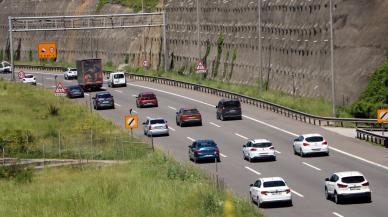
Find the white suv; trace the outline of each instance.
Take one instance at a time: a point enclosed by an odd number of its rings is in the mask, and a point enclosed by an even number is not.
[[[303,157],[308,154],[314,154],[323,153],[327,155],[328,157],[329,153],[329,149],[327,141],[319,134],[303,134],[294,139],[293,148],[294,154],[298,154],[302,157]]]
[[[112,87],[112,88],[117,86],[121,86],[126,87],[126,81],[125,74],[122,72],[113,72],[115,73],[110,73],[108,77],[108,87]]]
[[[280,177],[271,177],[269,178],[261,178],[256,180],[254,184],[250,184],[250,197],[253,202],[257,203],[259,207],[262,207],[264,203],[285,202],[290,206],[292,206],[292,200],[291,189],[287,185],[284,179]]]
[[[250,163],[254,160],[259,159],[270,159],[275,161],[276,160],[275,149],[273,145],[269,140],[263,139],[256,139],[254,140],[250,140],[244,145],[243,146],[243,156],[244,160],[248,159]]]
[[[75,78],[74,79],[78,78],[77,77],[77,69],[75,68],[67,68],[64,73],[64,79],[66,80]]]
[[[11,67],[10,63],[6,62],[7,61],[2,61],[0,64],[0,73],[11,73],[12,69],[11,71]]]
[[[359,172],[355,171],[349,171],[345,172],[339,172],[335,173],[329,178],[325,178],[325,195],[327,200],[333,198],[335,203],[341,203],[342,199],[359,198],[364,198],[367,202],[371,202],[371,191],[369,187],[369,182],[365,179],[364,175]]]

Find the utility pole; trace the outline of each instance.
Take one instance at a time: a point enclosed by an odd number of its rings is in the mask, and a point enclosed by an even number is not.
[[[13,43],[12,24],[12,20],[11,16],[8,17],[9,23],[9,37],[10,45],[9,49],[10,49],[9,53],[10,53],[11,64],[12,80],[14,81],[16,80],[14,66],[14,60]]]
[[[260,57],[259,64],[259,74],[260,78],[259,83],[259,91],[262,91],[263,89],[263,83],[262,66],[262,39],[261,22],[261,4],[262,4],[261,0],[258,0],[258,21],[259,39],[259,59]]]
[[[201,57],[200,42],[200,30],[199,15],[200,11],[199,10],[199,0],[196,0],[196,8],[197,24],[197,41],[198,57],[198,61],[200,61]]]
[[[333,29],[333,7],[332,0],[328,1],[330,2],[329,7],[330,5],[330,48],[331,52],[330,56],[331,56],[330,64],[331,70],[332,96],[332,101],[333,117],[336,117],[336,102],[335,83],[334,62],[334,41],[333,34],[334,36]]]
[[[144,0],[142,0],[142,13],[144,13]]]

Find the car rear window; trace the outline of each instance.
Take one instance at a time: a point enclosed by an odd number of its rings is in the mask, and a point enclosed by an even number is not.
[[[351,176],[349,177],[344,177],[342,178],[342,182],[347,183],[360,183],[365,181],[365,180],[363,176]]]
[[[272,143],[254,143],[253,145],[252,143],[252,147],[265,148],[273,146],[272,145]]]
[[[33,78],[33,75],[25,75],[25,78]]]
[[[286,186],[286,185],[283,181],[279,180],[277,181],[268,181],[263,183],[263,186],[266,187],[277,187]]]
[[[216,144],[214,142],[210,141],[202,141],[198,143],[198,146],[201,147],[216,147]]]
[[[324,140],[323,137],[317,136],[312,136],[314,137],[310,137],[306,138],[306,141],[309,142],[322,142]]]
[[[225,101],[224,104],[225,107],[240,107],[240,102],[236,100],[232,100],[234,101]]]
[[[197,114],[200,112],[196,109],[186,109],[188,110],[184,110],[183,113],[183,114],[188,115]]]
[[[115,79],[119,79],[124,78],[124,75],[122,74],[115,74],[114,77]]]
[[[73,90],[80,90],[82,89],[78,86],[71,86],[69,87],[68,88],[68,89]]]
[[[161,119],[154,119],[156,120],[151,120],[150,123],[153,124],[165,124],[165,120]]]
[[[97,97],[102,98],[108,98],[112,97],[112,95],[108,93],[104,94],[101,94]]]
[[[149,99],[154,99],[157,97],[153,94],[146,94],[148,95],[144,95],[143,94],[142,99],[151,100]]]
[[[78,70],[76,69],[70,69],[70,71],[75,72]]]

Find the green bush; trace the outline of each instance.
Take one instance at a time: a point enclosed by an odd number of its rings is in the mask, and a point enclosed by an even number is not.
[[[388,108],[388,61],[380,66],[376,71],[371,77],[368,84],[367,88],[363,91],[358,100],[358,101],[354,102],[350,107],[350,112],[354,117],[359,118],[376,118],[376,110],[383,108]]]
[[[13,165],[5,166],[1,166],[0,169],[0,179],[13,180],[14,180],[19,183],[23,183],[32,182],[33,178],[33,168],[29,167],[24,167],[26,166],[15,164],[11,164]]]

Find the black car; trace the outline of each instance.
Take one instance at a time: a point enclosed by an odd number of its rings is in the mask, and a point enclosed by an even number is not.
[[[83,89],[80,86],[76,85],[72,85],[74,86],[70,86],[66,87],[67,97],[70,98],[82,98],[84,97],[84,93]]]
[[[113,96],[108,92],[100,92],[102,93],[98,93],[91,99],[93,99],[93,103],[94,109],[99,110],[97,109],[105,108],[109,108],[114,109],[115,107]]]
[[[217,108],[216,117],[216,118],[221,120],[223,121],[230,118],[242,120],[241,104],[239,100],[235,99],[221,99],[216,107]]]

